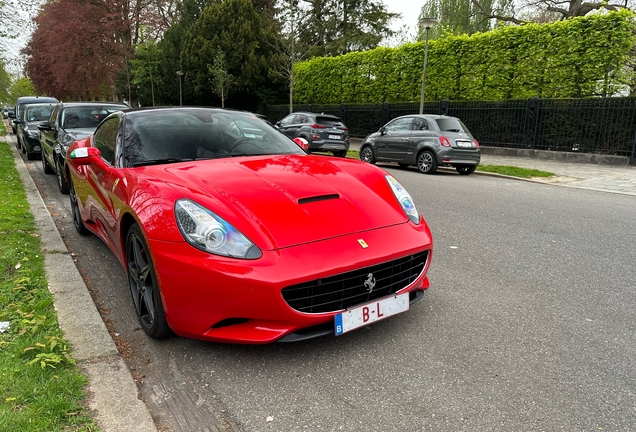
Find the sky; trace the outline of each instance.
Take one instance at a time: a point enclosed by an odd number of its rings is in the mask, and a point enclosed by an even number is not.
[[[417,25],[420,12],[422,7],[427,0],[383,0],[383,2],[386,6],[388,11],[402,14],[401,20],[396,20],[393,26],[394,30],[400,29],[404,25],[408,25],[410,33],[417,33]]]

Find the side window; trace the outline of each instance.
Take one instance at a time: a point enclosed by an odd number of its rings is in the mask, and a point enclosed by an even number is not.
[[[427,120],[426,120],[422,118],[414,118],[413,121],[413,130],[428,130],[429,126]]]
[[[389,123],[384,129],[388,132],[407,131],[412,130],[412,126],[413,118],[399,118]]]
[[[301,114],[297,114],[294,119],[293,124],[301,124],[306,122],[306,116]]]
[[[280,125],[282,126],[286,126],[291,124],[295,117],[295,115],[288,115],[280,121]]]
[[[100,150],[102,158],[111,165],[114,165],[114,159],[119,123],[119,118],[115,117],[104,123],[96,132],[94,138],[94,146]]]

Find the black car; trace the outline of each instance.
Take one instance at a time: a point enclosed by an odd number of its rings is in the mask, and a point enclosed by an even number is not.
[[[17,130],[17,145],[27,157],[28,160],[32,160],[39,156],[41,151],[39,132],[38,125],[48,120],[55,105],[54,103],[39,103],[35,104],[24,104],[22,117],[14,120]]]
[[[338,117],[327,114],[319,114],[308,112],[297,112],[288,115],[281,120],[277,122],[275,126],[283,133],[292,139],[299,137],[304,138],[308,143],[308,152],[316,151],[321,152],[330,152],[339,157],[346,156],[350,143],[348,129]]]
[[[24,96],[18,98],[15,105],[14,119],[11,123],[12,130],[14,134],[17,134],[17,124],[14,120],[22,120],[23,109],[26,104],[41,103],[56,103],[60,102],[54,97],[38,96]],[[20,143],[16,143],[17,146]]]
[[[361,146],[360,159],[368,163],[373,163],[377,161],[396,162],[401,166],[416,165],[420,173],[431,174],[437,171],[438,166],[453,166],[459,174],[466,175],[473,173],[480,162],[480,151],[478,142],[460,120],[454,117],[435,115],[422,115],[414,114],[399,117],[392,120],[376,132],[365,138]]]
[[[92,134],[103,119],[113,112],[129,109],[130,107],[123,103],[99,102],[72,102],[68,103],[60,103],[55,106],[48,120],[39,125],[42,150],[42,161],[43,169],[46,174],[56,174],[59,191],[65,194],[69,191],[64,168],[64,161],[68,147],[75,141],[86,138]]]

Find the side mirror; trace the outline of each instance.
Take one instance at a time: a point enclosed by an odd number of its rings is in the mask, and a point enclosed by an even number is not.
[[[382,126],[379,131],[382,136],[385,135],[386,131],[386,130],[384,126]]]
[[[280,121],[277,121],[275,124],[276,127],[280,127],[281,124]]]
[[[308,150],[309,146],[309,144],[307,140],[301,137],[297,137],[292,140],[299,146],[299,147],[306,151]]]
[[[42,123],[37,126],[39,130],[44,131],[50,131],[52,128],[51,123],[48,121]]]
[[[76,148],[69,154],[69,158],[77,165],[82,165],[97,164],[102,163],[101,154],[100,150],[94,147],[79,147],[81,148]]]
[[[13,123],[15,124],[19,124],[23,123],[23,121],[14,117],[13,119]]]
[[[8,118],[15,119],[15,117],[16,117],[14,112],[8,112],[7,114]]]

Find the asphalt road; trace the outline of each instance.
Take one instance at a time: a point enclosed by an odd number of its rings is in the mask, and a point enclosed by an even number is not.
[[[518,430],[613,431],[636,430],[636,231],[635,227],[636,201],[633,197],[475,175],[465,177],[445,171],[431,176],[385,166],[411,193],[434,233],[435,247],[430,275],[432,289],[408,312],[341,337],[328,337],[300,343],[245,346],[213,344],[174,337],[164,341],[149,340],[137,325],[124,272],[106,246],[93,236],[79,238],[72,225],[68,197],[58,193],[54,177],[43,174],[40,160],[26,163],[57,225],[133,373],[159,428],[174,431],[407,431]]]

